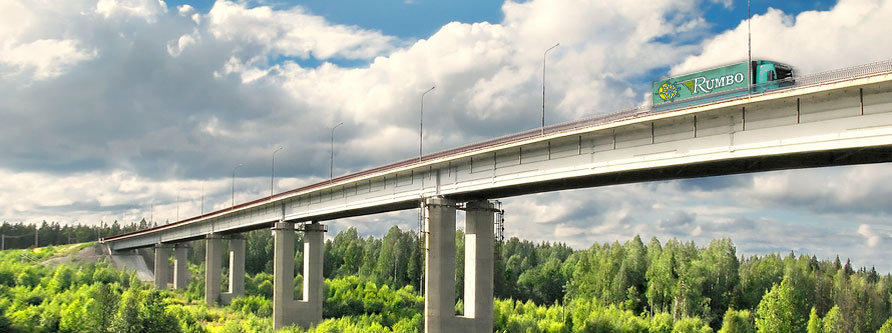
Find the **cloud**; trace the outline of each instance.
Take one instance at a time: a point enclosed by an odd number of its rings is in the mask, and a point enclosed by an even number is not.
[[[70,40],[42,39],[5,48],[0,54],[0,64],[5,65],[6,69],[0,66],[0,71],[8,75],[21,75],[27,73],[35,80],[43,80],[52,78],[63,74],[67,69],[80,62],[91,59],[96,57],[96,52],[80,49],[76,41]]]
[[[861,224],[858,228],[857,233],[865,238],[866,243],[869,248],[873,248],[876,247],[880,240],[880,236],[873,232],[870,227],[866,224]]]
[[[777,207],[805,209],[816,214],[846,214],[885,215],[892,214],[892,210],[885,199],[892,196],[892,190],[886,186],[892,178],[892,173],[885,164],[815,169],[811,170],[794,170],[753,174],[753,185],[748,196],[756,200],[760,207]]]
[[[33,32],[43,30],[41,26],[47,18],[41,18],[41,11],[48,8],[37,5],[27,5],[14,1],[6,1],[0,5],[0,32],[0,83],[17,79],[22,79],[28,82],[45,80],[57,77],[79,63],[92,59],[97,56],[97,51],[83,46],[77,38],[69,38],[59,31],[49,31],[45,34],[38,36]]]
[[[711,2],[722,5],[723,6],[726,8],[733,8],[733,1],[731,0],[710,0],[710,2]]]
[[[156,16],[167,12],[167,7],[165,2],[161,0],[98,0],[95,8],[95,12],[107,18],[114,16],[133,17],[141,18],[153,23]]]
[[[676,211],[667,218],[660,219],[658,223],[659,227],[664,228],[672,229],[689,225],[695,220],[695,215],[682,211]]]
[[[389,51],[397,40],[393,37],[385,36],[378,32],[361,29],[355,26],[333,25],[321,17],[307,14],[301,7],[294,7],[288,10],[275,10],[267,6],[248,8],[246,4],[227,1],[217,1],[208,14],[209,22],[208,31],[220,41],[232,41],[240,45],[238,52],[243,53],[245,57],[269,57],[284,56],[306,58],[312,56],[322,60],[337,57],[349,59],[368,59]]]
[[[694,178],[679,180],[678,183],[682,190],[691,191],[704,191],[709,192],[737,188],[747,188],[752,186],[753,177],[749,174],[745,174],[743,175],[735,175],[711,177]]]
[[[752,50],[754,59],[769,59],[791,64],[801,75],[888,59],[888,49],[892,42],[892,37],[884,29],[892,12],[892,2],[881,0],[840,0],[830,11],[806,11],[793,16],[776,9],[769,9],[764,15],[755,15],[752,20]],[[703,53],[690,57],[672,69],[672,75],[686,73],[745,60],[747,53],[747,24],[745,20],[734,29],[720,34],[702,43]]]

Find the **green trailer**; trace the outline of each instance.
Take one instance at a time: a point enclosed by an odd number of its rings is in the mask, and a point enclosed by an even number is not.
[[[746,62],[739,63],[653,82],[652,86],[653,106],[669,105],[686,105],[714,100],[719,97],[726,97],[730,95],[745,95],[751,88],[753,93],[775,89],[792,84],[792,68],[787,65],[770,61],[758,60],[752,62],[752,74]]]

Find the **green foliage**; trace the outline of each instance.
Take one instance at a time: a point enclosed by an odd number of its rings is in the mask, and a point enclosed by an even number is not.
[[[785,278],[779,285],[774,285],[764,296],[759,304],[757,312],[756,325],[760,332],[795,332],[804,331],[806,322],[803,318],[797,318],[797,313],[794,290],[790,284],[788,279]]]
[[[374,283],[369,281],[363,281],[357,277],[352,276],[345,278],[325,281],[326,297],[324,305],[325,311],[323,315],[327,318],[335,318],[349,316],[369,315],[378,316],[381,324],[387,327],[392,327],[405,318],[410,318],[422,312],[424,303],[422,297],[418,295],[410,285],[397,290],[391,289],[387,284],[379,287]]]
[[[717,333],[755,333],[756,331],[751,312],[747,310],[740,310],[728,309],[724,315],[721,328]]]
[[[534,243],[513,238],[501,245],[495,261],[496,295],[503,297],[494,302],[494,328],[501,332],[707,332],[717,328],[721,332],[799,332],[844,332],[891,331],[892,276],[806,256],[780,255],[738,258],[734,244],[728,239],[713,240],[706,248],[672,239],[662,245],[655,237],[645,244],[637,237],[624,243],[598,244],[577,252],[563,244]],[[204,281],[193,278],[185,294],[145,289],[133,273],[117,271],[107,263],[46,266],[22,259],[22,255],[40,260],[69,253],[81,247],[0,251],[0,331],[47,332],[271,332],[272,275],[268,270],[271,256],[258,255],[255,260],[262,261],[245,277],[246,296],[237,298],[226,308],[210,308],[202,304]],[[353,228],[339,234],[325,243],[325,320],[310,332],[418,332],[423,330],[423,299],[416,290],[422,266],[416,234],[393,227],[383,239],[360,238]],[[272,253],[269,232],[249,233],[248,252]],[[203,277],[204,265],[188,265],[193,277]],[[457,269],[457,289],[460,297],[463,269]],[[457,233],[457,251],[462,250],[463,233]],[[300,294],[300,275],[296,275],[295,293]],[[463,301],[458,297],[456,309],[463,310]],[[200,257],[197,245],[190,255]],[[305,332],[299,327],[284,331]]]
[[[880,333],[892,333],[892,317],[886,320],[886,321],[877,332]]]
[[[699,318],[686,317],[676,322],[673,328],[673,333],[709,333],[714,331],[710,328],[708,324]]]
[[[650,333],[671,333],[674,326],[674,322],[672,317],[670,314],[663,312],[655,314],[651,319],[650,326]]]
[[[262,317],[270,317],[272,314],[272,303],[270,299],[258,296],[250,295],[249,296],[234,298],[229,306],[229,308],[247,315],[251,314]]]
[[[807,324],[806,333],[822,333],[824,332],[821,320],[817,313],[816,309],[813,307],[811,310],[808,323]]]
[[[842,328],[843,324],[843,320],[842,315],[838,306],[834,306],[825,316],[823,320],[823,331],[829,333],[844,332]]]
[[[121,305],[112,321],[111,327],[113,332],[140,332],[145,328],[143,328],[139,319],[139,290],[135,289],[130,289],[123,293],[121,300]]]

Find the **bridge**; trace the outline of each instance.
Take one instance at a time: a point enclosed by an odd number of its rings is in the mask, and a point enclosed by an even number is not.
[[[202,239],[206,241],[205,301],[211,304],[228,301],[244,292],[245,241],[239,233],[269,227],[274,233],[274,269],[273,322],[276,329],[292,324],[307,326],[322,321],[323,221],[421,207],[424,219],[425,247],[425,332],[466,331],[493,331],[493,208],[490,199],[551,191],[629,183],[787,169],[892,162],[892,60],[796,78],[794,84],[783,89],[706,101],[669,110],[634,109],[522,132],[339,177],[162,226],[101,239],[113,252],[155,247],[155,281],[158,287],[166,287],[168,274],[173,269],[173,288],[185,288],[189,278],[185,263],[186,251],[183,242]],[[456,210],[466,210],[465,316],[454,316],[455,226]],[[295,230],[304,232],[303,299],[295,300],[292,292]],[[228,292],[220,291],[223,239],[230,243],[230,279]],[[175,257],[173,267],[167,262],[172,250]]]

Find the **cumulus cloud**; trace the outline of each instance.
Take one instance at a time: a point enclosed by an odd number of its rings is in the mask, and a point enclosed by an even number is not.
[[[866,224],[861,224],[858,228],[857,233],[865,238],[866,243],[868,247],[872,248],[876,247],[880,240],[880,236],[875,233],[871,230],[870,226]]]
[[[752,19],[752,50],[754,59],[766,59],[784,62],[793,65],[801,75],[888,59],[892,37],[884,29],[892,12],[892,2],[881,0],[840,0],[830,11],[806,11],[794,16],[773,8],[763,15],[755,15]],[[686,60],[672,69],[673,74],[685,73],[746,60],[747,50],[747,24],[744,20],[734,29],[720,34],[703,42],[703,52]]]
[[[217,1],[208,14],[209,24],[208,29],[217,39],[236,42],[248,56],[285,56],[307,58],[311,56],[321,59],[336,57],[352,59],[368,59],[384,53],[392,48],[396,39],[377,32],[358,28],[354,26],[334,25],[327,22],[321,17],[307,14],[301,7],[294,7],[288,10],[275,10],[267,6],[247,8],[246,4],[227,1]]]
[[[114,16],[135,17],[143,19],[153,23],[155,16],[167,12],[167,7],[165,2],[161,0],[98,0],[95,8],[95,12],[107,18]]]
[[[11,80],[11,78],[22,78],[26,81],[38,81],[57,77],[76,64],[97,57],[97,51],[82,46],[76,38],[69,38],[59,31],[51,31],[44,35],[35,35],[34,31],[42,31],[41,25],[45,19],[40,17],[40,11],[47,8],[38,5],[33,8],[17,1],[6,1],[0,5],[0,40],[0,82]]]
[[[818,214],[850,214],[885,215],[892,214],[892,209],[885,198],[892,197],[892,190],[885,186],[892,177],[892,173],[886,165],[864,165],[860,166],[828,168],[812,170],[795,170],[755,174],[753,178],[753,186],[749,192],[749,197],[753,198],[760,207],[797,207]]]
[[[65,70],[78,63],[96,57],[96,52],[81,49],[76,41],[68,40],[42,39],[5,48],[0,55],[0,63],[7,66],[6,71],[0,66],[0,71],[8,75],[19,75],[27,72],[35,80],[44,80],[61,75]]]

